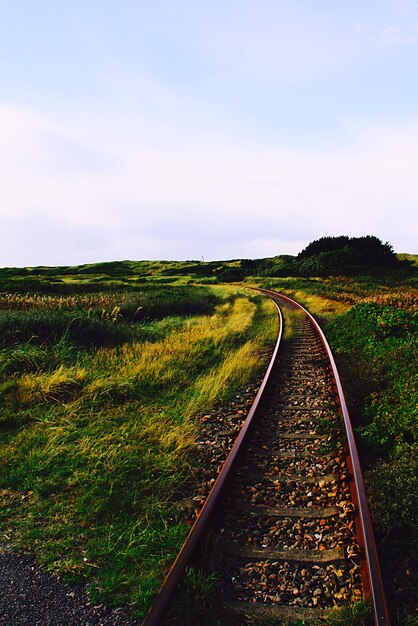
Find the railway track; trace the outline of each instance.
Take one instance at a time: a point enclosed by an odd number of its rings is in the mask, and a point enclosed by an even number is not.
[[[184,546],[168,576],[144,625],[161,624],[186,566],[207,534],[210,521],[211,527],[204,562],[217,572],[219,596],[217,616],[207,616],[205,624],[259,624],[303,620],[312,624],[321,622],[327,609],[365,599],[371,603],[376,624],[384,625],[389,623],[365,492],[347,409],[333,358],[322,332],[308,313],[295,302],[272,292],[263,291],[285,310],[287,339],[280,344],[280,336],[271,362],[265,379],[235,444]]]

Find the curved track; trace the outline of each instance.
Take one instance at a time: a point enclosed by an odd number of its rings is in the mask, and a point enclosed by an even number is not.
[[[206,623],[254,624],[266,619],[277,621],[304,619],[313,623],[321,619],[325,609],[364,598],[372,601],[376,625],[389,623],[360,467],[347,409],[332,354],[321,330],[310,314],[292,299],[263,290],[286,310],[287,323],[292,327],[287,340],[279,347],[281,332],[268,371],[238,438],[185,544],[167,578],[144,625],[159,624],[186,567],[208,527],[209,520],[216,507],[216,518],[212,524],[209,559],[217,571],[220,582],[223,621]],[[344,424],[349,450],[341,443]]]

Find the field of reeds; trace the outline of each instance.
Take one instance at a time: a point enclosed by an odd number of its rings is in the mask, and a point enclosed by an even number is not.
[[[114,604],[128,601],[139,616],[143,615],[188,531],[185,517],[175,500],[193,470],[192,454],[200,416],[229,397],[259,374],[264,365],[259,351],[272,342],[277,331],[277,316],[273,304],[264,298],[234,287],[180,286],[148,287],[140,290],[72,294],[7,291],[0,294],[0,493],[0,528],[8,543],[33,551],[48,569],[65,574],[69,579],[90,581],[92,597]]]

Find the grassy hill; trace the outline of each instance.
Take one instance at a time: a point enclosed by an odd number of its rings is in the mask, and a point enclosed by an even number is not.
[[[71,266],[16,268],[0,268],[0,291],[72,294],[70,293],[92,293],[110,289],[117,291],[139,291],[145,287],[150,286],[201,284],[214,285],[229,282],[251,282],[251,279],[274,277],[291,277],[316,276],[316,273],[299,271],[297,264],[297,256],[281,255],[253,260],[243,259],[207,262],[201,261],[133,261],[128,260]],[[385,269],[360,265],[355,272],[350,271],[348,275],[370,275],[403,280],[416,277],[410,270],[418,267],[418,255],[406,254],[396,255],[402,263],[398,267]],[[325,276],[344,275],[344,271],[340,272],[325,272]]]

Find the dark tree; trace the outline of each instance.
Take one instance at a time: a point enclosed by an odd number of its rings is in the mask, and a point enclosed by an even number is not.
[[[305,249],[301,251],[297,257],[298,261],[303,261],[318,256],[317,261],[326,261],[327,269],[334,263],[337,269],[343,265],[357,265],[385,267],[393,267],[399,263],[392,247],[389,243],[384,243],[376,236],[351,237],[346,236],[332,237],[323,237],[310,243]]]
[[[329,252],[342,249],[349,245],[350,238],[347,236],[342,236],[336,237],[326,236],[312,242],[303,250],[298,254],[298,259],[308,258],[314,256],[323,252]]]

